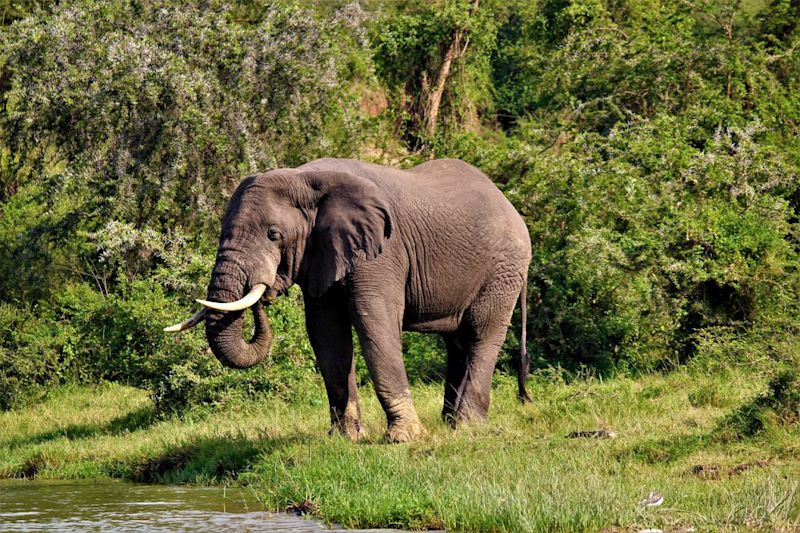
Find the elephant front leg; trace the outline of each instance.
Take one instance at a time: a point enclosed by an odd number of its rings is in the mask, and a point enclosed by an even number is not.
[[[354,304],[353,319],[367,365],[379,400],[386,414],[388,423],[386,440],[395,443],[405,442],[413,440],[424,432],[412,400],[407,376],[402,357],[401,328],[402,305],[392,306],[389,301],[372,298],[368,303]]]
[[[344,379],[342,375],[346,371],[335,358],[325,357],[317,359],[326,387],[330,410],[331,427],[329,435],[342,434],[353,440],[365,439],[367,435],[361,421],[361,412],[357,392],[354,363],[352,356],[352,344],[349,371]],[[344,381],[345,387],[340,386]]]
[[[305,303],[307,328],[311,344],[316,356],[317,362],[325,384],[330,409],[331,427],[330,434],[340,433],[354,440],[366,438],[366,432],[361,423],[361,415],[356,384],[351,327],[346,301],[333,289],[321,299],[306,298]]]

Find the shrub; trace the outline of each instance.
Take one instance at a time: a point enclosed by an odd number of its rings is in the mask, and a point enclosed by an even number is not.
[[[93,378],[120,381],[150,390],[160,412],[179,412],[192,405],[217,405],[233,400],[271,393],[288,398],[305,393],[314,373],[314,366],[304,328],[304,321],[299,290],[293,289],[287,297],[280,299],[268,309],[275,340],[270,355],[264,363],[243,371],[223,367],[210,352],[201,326],[180,335],[165,334],[161,328],[189,312],[167,297],[159,283],[153,279],[134,281],[119,294],[90,304],[88,295],[82,295],[80,305],[72,307],[69,302],[87,288],[67,292],[67,297],[60,302],[62,313],[70,314],[69,319],[81,342],[81,350],[89,359]]]
[[[460,157],[480,167],[498,183],[524,217],[532,236],[533,262],[529,277],[528,349],[537,367],[569,372],[646,371],[673,367],[689,360],[697,366],[797,364],[800,290],[798,214],[800,207],[800,124],[797,8],[782,0],[756,6],[707,0],[696,4],[667,0],[656,10],[640,5],[593,0],[480,2],[381,2],[320,5],[308,10],[290,2],[190,0],[177,6],[163,0],[15,1],[0,29],[0,402],[5,406],[42,393],[51,383],[114,378],[151,389],[164,410],[264,393],[298,396],[316,382],[297,290],[269,309],[276,336],[271,361],[247,372],[228,372],[211,358],[200,331],[173,338],[161,336],[160,327],[191,312],[190,298],[204,293],[222,212],[232,187],[247,173],[301,163],[318,156],[372,156],[412,164],[436,156]],[[435,336],[403,336],[410,379],[434,380],[445,371],[445,349]],[[431,139],[425,121],[432,81],[456,32],[465,32],[443,89],[437,134]],[[500,360],[500,369],[509,369],[509,354],[518,349],[519,321],[515,318]],[[356,358],[359,380],[368,378],[362,358]]]
[[[796,170],[784,155],[768,144],[759,142],[767,133],[757,124],[742,128],[720,129],[704,141],[704,150],[696,148],[699,133],[692,119],[664,116],[637,126],[618,127],[606,138],[584,133],[564,152],[535,163],[524,176],[509,181],[506,191],[526,217],[533,242],[531,335],[540,365],[559,361],[571,367],[587,364],[597,369],[643,370],[675,366],[696,354],[699,340],[722,326],[745,332],[781,322],[783,329],[797,322],[788,305],[798,287],[797,254],[793,233],[795,211],[790,202],[797,193]]]
[[[767,391],[744,404],[721,422],[717,430],[720,437],[725,440],[732,440],[753,437],[763,432],[773,425],[788,425],[795,424],[800,418],[800,379],[795,369],[782,369],[768,382]]]
[[[0,410],[6,410],[30,400],[41,399],[49,387],[73,381],[82,377],[82,370],[77,363],[77,354],[71,341],[71,331],[55,321],[53,315],[38,316],[31,308],[3,303],[0,306]]]
[[[0,33],[0,298],[7,303],[0,318],[3,406],[9,406],[27,390],[65,381],[111,379],[152,389],[160,407],[176,408],[196,402],[215,402],[239,390],[244,394],[274,390],[287,391],[290,375],[301,375],[314,366],[307,360],[296,294],[269,311],[276,323],[275,365],[238,374],[224,369],[208,353],[200,332],[167,338],[160,329],[188,312],[185,299],[203,292],[226,199],[244,174],[298,164],[318,156],[354,155],[361,121],[349,81],[365,74],[361,15],[356,5],[326,19],[289,1],[238,5],[227,2],[143,2],[82,0],[30,8],[28,1],[19,5],[19,19]]]
[[[445,378],[447,359],[447,353],[444,343],[438,335],[407,332],[403,334],[403,347],[404,361],[408,377],[410,382],[436,382],[441,381]]]
[[[318,398],[320,378],[316,375],[314,359],[305,331],[305,321],[300,290],[294,286],[285,297],[278,299],[266,308],[273,333],[273,343],[270,353],[262,364],[246,370],[229,369],[222,366],[212,354],[202,333],[202,326],[181,335],[160,335],[165,345],[152,355],[153,365],[141,385],[149,388],[153,394],[158,409],[163,412],[181,412],[188,406],[207,405],[215,406],[268,394],[288,400],[307,400],[311,395]],[[245,331],[253,327],[248,313],[245,323]]]
[[[354,29],[343,21],[326,25],[312,13],[290,4],[270,3],[252,21],[241,21],[227,2],[139,2],[85,0],[52,6],[18,22],[0,35],[0,200],[17,208],[1,215],[10,235],[0,243],[3,277],[0,298],[34,300],[75,276],[66,273],[91,272],[109,285],[102,290],[113,292],[119,267],[129,275],[146,275],[163,260],[170,240],[181,239],[203,251],[213,247],[228,195],[245,174],[297,164],[319,156],[352,155],[360,121],[345,79],[355,75],[350,58],[362,52]],[[102,248],[99,256],[91,235],[116,233],[123,238],[115,243],[127,248],[113,253],[140,252],[153,236],[165,244],[156,258],[127,253],[110,268],[101,261],[110,248]],[[18,271],[10,263],[21,260],[31,268]],[[30,293],[32,285],[43,289]]]

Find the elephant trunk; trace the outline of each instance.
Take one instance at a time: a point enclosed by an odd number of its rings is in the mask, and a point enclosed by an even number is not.
[[[232,311],[219,311],[208,308],[206,316],[206,334],[211,350],[223,365],[234,368],[249,368],[261,362],[269,352],[272,342],[272,331],[265,310],[260,302],[256,301],[250,308],[254,315],[255,331],[251,341],[245,341],[242,336],[244,310]],[[241,296],[244,291],[244,283],[238,283],[240,291],[232,291],[229,287],[231,283],[235,283],[227,273],[220,273],[216,268],[207,294],[210,301],[229,301]]]
[[[242,337],[243,311],[220,312],[212,311],[206,320],[206,335],[212,351],[223,365],[234,368],[249,368],[261,362],[269,352],[272,342],[272,332],[265,312],[261,303],[257,301],[251,308],[255,321],[255,332],[253,338],[247,343]]]

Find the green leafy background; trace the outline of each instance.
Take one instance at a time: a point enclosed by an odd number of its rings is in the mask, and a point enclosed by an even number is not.
[[[112,380],[148,389],[162,413],[266,394],[303,398],[319,378],[305,333],[301,296],[296,288],[269,309],[277,340],[267,363],[246,371],[225,370],[208,351],[201,330],[167,337],[160,329],[193,312],[193,299],[204,294],[226,200],[244,175],[322,157],[353,157],[406,168],[433,157],[459,157],[485,170],[512,201],[528,223],[533,251],[529,282],[528,344],[534,367],[555,368],[565,375],[665,372],[691,361],[704,365],[799,365],[800,276],[798,272],[800,188],[800,5],[796,1],[488,0],[473,11],[473,2],[381,0],[323,3],[312,8],[288,1],[3,1],[0,35],[0,409],[41,398],[55,384]],[[426,139],[416,126],[414,101],[456,30],[468,35],[446,83],[436,136]],[[403,342],[412,381],[440,380],[445,359],[436,337],[408,334]],[[511,371],[510,356],[518,347],[518,312],[501,358],[500,372]],[[369,379],[359,358],[359,380]]]

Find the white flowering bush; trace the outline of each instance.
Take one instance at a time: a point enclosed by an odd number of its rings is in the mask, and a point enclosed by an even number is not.
[[[273,3],[265,7],[257,23],[239,24],[229,4],[222,2],[147,2],[143,3],[83,1],[54,6],[52,14],[29,17],[15,24],[3,34],[2,57],[4,113],[0,116],[0,143],[2,187],[4,197],[30,182],[46,182],[53,202],[68,194],[81,207],[107,219],[122,219],[140,227],[215,226],[228,195],[244,174],[294,164],[319,156],[353,154],[349,140],[357,123],[344,77],[347,69],[340,49],[358,41],[343,22],[339,26],[324,23],[302,9]]]
[[[161,403],[191,404],[190,398],[212,400],[216,392],[235,388],[238,379],[249,389],[274,390],[270,372],[229,374],[206,353],[202,334],[165,339],[160,328],[192,310],[192,299],[202,295],[211,270],[222,213],[235,186],[247,174],[301,163],[320,156],[354,156],[361,121],[352,82],[360,75],[357,65],[365,56],[365,15],[355,3],[325,18],[292,2],[271,2],[249,12],[247,6],[225,1],[145,2],[78,0],[32,10],[0,31],[0,272],[0,300],[16,304],[39,325],[27,329],[56,332],[72,340],[58,343],[10,334],[2,338],[0,385],[16,383],[2,403],[10,406],[23,384],[59,382],[58,372],[80,379],[116,379],[157,389]],[[294,338],[303,331],[299,301],[295,298],[276,311],[276,335]],[[296,365],[298,357],[309,357],[309,350],[276,344],[277,372],[313,368],[313,364]],[[0,328],[20,329],[9,306],[0,317]],[[40,365],[30,356],[43,349]]]

